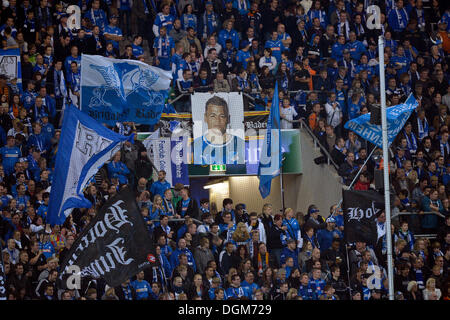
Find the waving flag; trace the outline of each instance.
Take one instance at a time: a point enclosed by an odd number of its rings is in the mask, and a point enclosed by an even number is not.
[[[62,224],[70,212],[72,208],[88,208],[93,205],[84,197],[83,190],[102,165],[108,160],[120,149],[121,143],[127,140],[133,143],[133,135],[129,136],[122,136],[110,130],[79,110],[75,106],[71,105],[66,109],[64,116],[62,130],[57,152],[54,176],[50,194],[50,199],[48,213],[48,221],[51,225]]]
[[[146,225],[137,205],[133,191],[127,188],[108,200],[91,222],[79,235],[64,259],[61,263],[59,278],[61,280],[60,287],[65,288],[76,281],[68,279],[73,277],[73,271],[70,271],[70,267],[75,268],[75,276],[79,276],[81,285],[81,278],[88,277],[96,279],[103,278],[108,285],[112,287],[119,285],[140,271],[150,267],[159,266],[159,260],[155,256],[155,247],[147,229]]]
[[[413,111],[419,104],[411,93],[405,103],[386,108],[386,110],[388,137],[388,144],[390,145],[403,127]],[[381,148],[382,148],[382,130],[381,125],[370,124],[370,113],[367,113],[347,122],[344,127],[353,131],[366,140],[367,140]]]
[[[83,55],[81,59],[81,110],[100,122],[113,125],[117,122],[130,121],[152,125],[158,122],[164,107],[172,77],[170,72],[146,64],[140,61],[124,59],[113,59],[95,55]]]
[[[260,161],[258,169],[258,175],[260,180],[259,189],[261,196],[265,199],[270,193],[272,179],[280,174],[280,168],[282,164],[281,134],[280,129],[280,116],[278,90],[278,84],[276,82],[270,114],[267,124],[267,129],[264,140],[260,157]]]

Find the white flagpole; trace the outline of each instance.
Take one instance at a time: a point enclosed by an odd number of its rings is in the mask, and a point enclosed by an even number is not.
[[[388,143],[387,121],[386,112],[385,78],[384,53],[384,38],[381,34],[378,39],[379,55],[380,85],[381,111],[382,136],[383,148],[383,160],[384,182],[384,195],[385,201],[386,227],[387,253],[388,274],[389,288],[389,300],[394,300],[394,289],[393,270],[392,249],[391,226],[390,196],[389,183],[389,166]]]

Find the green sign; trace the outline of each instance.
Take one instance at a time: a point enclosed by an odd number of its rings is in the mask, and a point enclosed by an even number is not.
[[[224,164],[220,165],[210,165],[210,171],[213,172],[225,172],[226,170],[226,165],[222,165]]]

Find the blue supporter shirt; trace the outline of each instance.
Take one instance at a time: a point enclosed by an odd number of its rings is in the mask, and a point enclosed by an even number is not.
[[[136,299],[139,300],[147,299],[151,297],[151,298],[156,299],[155,295],[152,290],[150,285],[146,280],[142,280],[140,281],[136,280],[132,282],[131,281],[131,286],[135,289],[136,293]]]
[[[122,30],[118,27],[109,25],[105,27],[104,34],[115,35],[120,36],[124,35],[122,33]],[[112,43],[114,48],[119,49],[119,44],[117,41],[113,40],[107,40],[108,43]]]
[[[15,165],[18,161],[21,156],[21,152],[19,148],[14,146],[15,147],[11,147],[5,146],[1,148],[0,149],[0,154],[2,158],[2,164],[4,169],[5,175],[8,175],[14,172],[14,167]]]
[[[362,42],[358,40],[353,41],[355,42],[348,42],[345,47],[346,48],[350,51],[350,55],[353,60],[359,61],[362,54],[366,52],[367,51],[366,48]]]
[[[175,19],[175,17],[174,16],[170,14],[166,16],[161,12],[159,12],[156,17],[155,22],[154,20],[154,25],[157,26],[157,33],[159,36],[159,29],[164,26],[165,26],[167,30],[167,34],[169,34],[169,33],[173,27],[173,23]]]
[[[251,55],[249,51],[239,50],[236,57],[236,62],[241,63],[243,68],[246,69]]]
[[[144,50],[143,49],[141,46],[135,45],[133,42],[132,47],[132,54],[136,57],[138,57],[144,54]]]
[[[225,29],[221,29],[219,33],[218,41],[222,48],[226,48],[226,40],[231,39],[232,43],[232,46],[237,49],[239,49],[239,36],[236,30],[232,29],[229,31]]]
[[[158,194],[159,195],[162,197],[163,197],[165,190],[170,189],[171,187],[170,183],[165,180],[162,182],[161,182],[158,180],[151,185],[150,192],[151,192],[153,196]]]
[[[278,64],[279,63],[281,62],[281,53],[284,47],[281,41],[282,40],[275,40],[277,41],[269,40],[265,42],[265,48],[269,48],[272,50],[272,54],[276,59]]]

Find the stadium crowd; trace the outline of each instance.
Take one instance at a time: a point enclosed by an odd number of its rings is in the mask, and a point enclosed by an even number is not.
[[[189,188],[168,183],[163,172],[158,172],[158,180],[152,181],[153,169],[142,142],[128,143],[102,168],[86,191],[86,196],[94,205],[88,209],[75,209],[62,226],[50,226],[46,220],[51,182],[60,135],[61,112],[67,102],[79,106],[81,53],[116,58],[137,59],[173,72],[173,98],[167,105],[168,111],[191,112],[189,96],[192,92],[245,92],[245,110],[270,110],[276,80],[279,86],[282,129],[297,128],[299,119],[303,119],[332,157],[345,184],[349,184],[374,147],[343,127],[346,121],[376,109],[380,100],[377,40],[381,33],[385,38],[386,95],[388,105],[398,105],[412,93],[420,104],[391,147],[390,169],[395,197],[393,213],[415,212],[400,221],[392,232],[395,268],[395,298],[401,300],[449,300],[450,220],[450,171],[449,116],[450,100],[448,65],[450,49],[450,10],[446,1],[272,0],[217,0],[209,1],[189,0],[167,1],[147,0],[93,1],[3,0],[0,12],[0,31],[2,49],[20,49],[22,90],[17,80],[0,73],[0,192],[2,257],[6,276],[7,298],[11,300],[43,299],[48,300],[102,299],[107,300],[157,299],[166,300],[206,299],[219,300],[372,300],[385,299],[387,294],[385,212],[377,216],[379,242],[373,248],[361,242],[345,247],[342,209],[333,205],[328,212],[321,212],[312,204],[304,214],[289,208],[279,214],[271,204],[262,204],[260,212],[247,212],[244,204],[234,204],[232,199],[225,199],[221,205],[191,198]],[[75,240],[106,200],[127,185],[135,190],[138,204],[153,240],[161,266],[156,270],[146,269],[116,288],[109,288],[102,279],[84,279],[80,290],[63,290],[57,282],[59,268]],[[355,190],[377,189],[374,174],[384,166],[377,150],[357,180]],[[70,30],[66,7],[73,4],[81,8],[81,30]],[[381,29],[369,29],[367,7],[374,4],[381,8]],[[125,121],[112,129],[124,134],[133,134],[146,128]],[[437,234],[435,238],[414,238],[421,233]],[[381,283],[379,289],[372,289],[372,281]],[[325,156],[315,160],[319,164],[324,162]],[[171,218],[184,218],[181,223]]]

